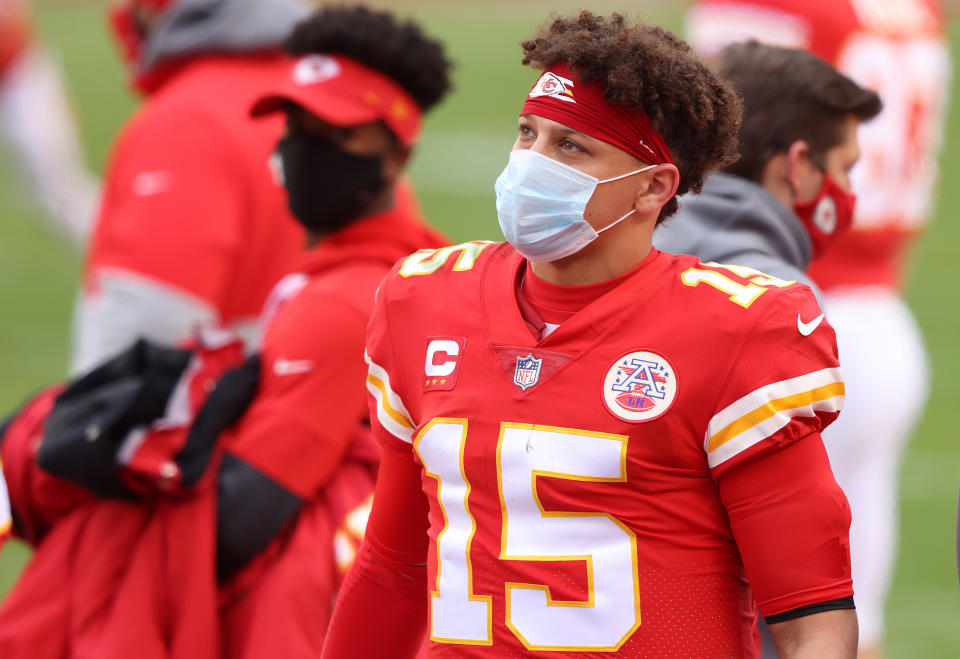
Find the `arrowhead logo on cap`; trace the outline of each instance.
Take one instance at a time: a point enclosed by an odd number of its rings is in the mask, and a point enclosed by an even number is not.
[[[303,86],[314,84],[336,77],[341,73],[341,68],[336,59],[327,55],[319,54],[312,54],[304,57],[298,61],[293,70],[293,79],[296,84]]]

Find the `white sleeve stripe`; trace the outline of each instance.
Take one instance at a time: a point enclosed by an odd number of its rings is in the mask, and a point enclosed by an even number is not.
[[[412,444],[415,425],[410,418],[409,414],[398,395],[392,390],[389,377],[385,369],[376,364],[365,353],[365,358],[369,366],[369,370],[367,378],[367,388],[376,401],[376,416],[381,425],[388,431],[399,439]]]
[[[704,442],[704,449],[709,450],[711,439],[735,423],[759,409],[768,406],[771,402],[811,391],[825,386],[843,382],[841,369],[836,367],[824,369],[789,379],[769,384],[752,391],[731,404],[713,416],[709,422]]]
[[[12,521],[10,501],[6,483],[2,474],[2,464],[0,464],[0,539],[12,529]]]
[[[707,454],[709,467],[714,468],[743,451],[769,437],[787,425],[795,418],[816,416],[817,412],[826,413],[838,412],[842,408],[844,397],[842,393],[822,400],[813,401],[808,405],[794,409],[782,410],[718,446]]]

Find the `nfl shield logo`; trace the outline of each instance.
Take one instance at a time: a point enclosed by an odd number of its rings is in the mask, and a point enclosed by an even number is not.
[[[543,360],[534,358],[530,352],[526,357],[522,357],[518,358],[513,383],[525,390],[537,384],[539,377]]]

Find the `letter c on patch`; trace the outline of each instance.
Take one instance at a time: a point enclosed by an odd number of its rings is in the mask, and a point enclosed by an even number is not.
[[[455,359],[460,354],[460,347],[456,341],[450,340],[438,339],[430,342],[426,350],[425,373],[427,377],[443,377],[448,376],[453,373],[457,365],[457,359]]]

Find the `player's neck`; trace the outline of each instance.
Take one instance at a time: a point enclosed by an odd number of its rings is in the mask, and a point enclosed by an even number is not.
[[[648,256],[652,247],[652,223],[625,223],[608,231],[601,233],[599,237],[580,251],[568,257],[550,262],[530,263],[530,267],[537,276],[550,283],[567,286],[577,286],[595,284],[614,279],[632,270]]]

